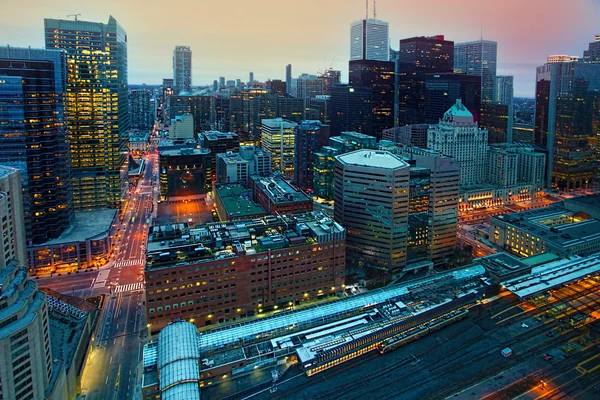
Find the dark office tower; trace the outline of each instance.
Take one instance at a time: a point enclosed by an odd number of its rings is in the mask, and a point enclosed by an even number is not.
[[[454,72],[481,76],[481,95],[482,103],[494,102],[494,89],[496,82],[497,42],[485,40],[472,41],[474,42],[456,43],[454,47]]]
[[[318,77],[322,79],[325,92],[325,94],[329,94],[332,87],[336,85],[341,83],[341,71],[328,68],[322,73],[318,74]]]
[[[584,51],[583,59],[584,63],[600,63],[600,34],[596,34],[594,42],[589,43],[589,49]]]
[[[600,109],[600,64],[573,61],[548,63],[537,68],[536,102],[534,142],[547,150],[547,162],[546,185],[564,191],[571,191],[590,187],[595,177],[598,160],[596,144],[598,139],[598,132]]]
[[[286,89],[288,94],[290,93],[292,80],[292,65],[290,64],[289,63],[286,67]]]
[[[130,126],[133,129],[148,130],[152,128],[156,117],[156,103],[150,90],[146,89],[139,89],[135,90],[131,90],[129,95],[130,101],[130,110],[131,114],[130,121],[131,121]]]
[[[203,130],[210,130],[211,114],[211,105],[212,97],[207,95],[205,96],[172,96],[170,99],[170,107],[169,105],[171,119],[172,118],[188,113],[192,114],[194,122],[194,132],[197,133]]]
[[[372,134],[372,108],[373,90],[370,88],[354,87],[349,85],[337,85],[331,88],[330,108],[331,114],[331,135],[335,136],[347,131],[354,131],[369,135]]]
[[[160,112],[159,114],[162,122],[166,122],[170,120],[169,105],[170,101],[170,97],[174,94],[173,91],[174,83],[173,79],[167,78],[163,79],[162,92],[162,96],[160,108]]]
[[[369,60],[358,60],[349,62],[349,85],[356,87],[360,87],[371,88],[373,93],[372,106],[372,135],[381,139],[383,129],[393,128],[394,124],[394,92],[395,66],[394,62]]]
[[[212,86],[212,91],[215,92],[218,90],[218,81],[216,80],[214,80]]]
[[[183,91],[187,92],[191,91],[192,81],[192,53],[189,46],[176,46],[173,53],[173,73],[175,94],[178,94]]]
[[[229,132],[231,129],[231,119],[230,98],[223,96],[213,96],[211,99],[211,123],[212,129],[217,130],[223,132]]]
[[[270,80],[266,82],[267,90],[269,90],[271,94],[279,94],[284,95],[287,93],[287,89],[286,82],[279,80]]]
[[[481,77],[474,75],[447,73],[430,73],[425,75],[424,106],[425,123],[432,124],[437,124],[447,110],[455,104],[457,99],[461,99],[463,103],[472,114],[476,122],[480,121],[481,95]]]
[[[488,144],[512,142],[512,122],[509,117],[509,106],[507,105],[495,103],[486,103],[481,106],[480,127],[488,130]]]
[[[45,40],[47,49],[65,49],[67,54],[66,117],[70,148],[71,170],[73,189],[73,201],[76,210],[87,210],[120,207],[124,187],[127,177],[127,146],[129,125],[127,63],[127,36],[125,31],[111,15],[107,24],[83,21],[45,19]]]
[[[305,99],[294,98],[290,97],[278,96],[277,99],[277,108],[276,117],[291,121],[298,123],[304,119],[305,110]],[[311,99],[306,101],[311,101]]]
[[[425,123],[425,82],[427,73],[448,73],[453,71],[454,57],[454,42],[445,40],[443,35],[428,37],[416,37],[400,40],[399,57],[397,61],[397,100],[398,106],[397,117],[399,126]],[[452,99],[451,104],[456,100]]]
[[[0,164],[17,168],[21,171],[21,177],[23,184],[23,209],[25,216],[25,231],[28,244],[38,244],[57,237],[69,226],[73,216],[73,206],[71,182],[69,167],[69,150],[64,123],[64,109],[63,102],[65,91],[66,56],[65,51],[0,47],[0,149]]]
[[[252,87],[254,82],[254,74],[253,72],[249,72],[249,87]]]
[[[308,99],[308,103],[306,109],[306,119],[313,120],[318,120],[325,124],[331,124],[330,105],[330,96],[326,95],[322,96],[317,96],[314,98]]]
[[[327,145],[330,134],[330,127],[317,120],[307,120],[302,122],[296,127],[295,140],[294,179],[294,182],[299,188],[308,193],[312,192],[313,188],[313,153],[322,147]]]

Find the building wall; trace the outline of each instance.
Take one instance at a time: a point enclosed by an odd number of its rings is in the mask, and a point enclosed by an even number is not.
[[[180,116],[177,116],[171,120],[171,124],[169,134],[170,139],[195,139],[194,130],[194,120],[192,114],[184,114]]]
[[[176,46],[173,53],[173,83],[177,94],[181,91],[190,91],[192,83],[192,53],[189,46]]]
[[[261,147],[270,157],[273,171],[278,171],[291,178],[293,177],[294,171],[295,135],[296,122],[286,121],[282,119],[262,120]]]
[[[21,176],[19,170],[0,166],[0,229],[2,240],[0,250],[0,269],[12,259],[16,259],[20,267],[27,267],[28,263],[24,214],[23,206]]]
[[[279,307],[289,307],[289,303],[295,304],[336,293],[343,290],[345,263],[345,240],[341,239],[312,245],[308,244],[294,247],[260,252],[251,255],[239,254],[232,258],[176,267],[145,271],[147,300],[146,304],[148,319],[153,333],[167,325],[174,318],[194,319],[196,326],[201,327],[234,320],[247,315],[251,315]]]

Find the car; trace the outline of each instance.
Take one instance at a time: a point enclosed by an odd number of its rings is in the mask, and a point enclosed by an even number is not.
[[[545,359],[543,360],[549,361],[553,359],[554,358],[551,354],[547,353],[548,354],[545,354],[543,358]]]
[[[522,322],[521,327],[526,328],[530,327],[529,326],[528,324],[524,323],[523,324]]]

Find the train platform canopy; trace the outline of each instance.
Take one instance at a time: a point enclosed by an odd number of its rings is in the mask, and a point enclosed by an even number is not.
[[[525,276],[509,280],[502,283],[503,287],[523,300],[527,299],[548,291],[554,288],[563,286],[580,280],[591,275],[596,275],[600,273],[600,254],[585,257],[573,256],[552,262],[533,268],[531,273]]]

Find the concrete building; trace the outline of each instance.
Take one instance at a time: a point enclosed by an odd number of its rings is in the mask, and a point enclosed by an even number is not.
[[[410,165],[397,156],[385,151],[357,150],[336,157],[335,176],[335,200],[334,211],[335,219],[348,230],[347,251],[349,267],[355,269],[361,269],[367,272],[394,275],[401,274],[407,262],[406,252],[409,198]]]
[[[291,82],[290,95],[297,98],[306,99],[312,98],[316,96],[325,94],[325,89],[324,85],[323,80],[315,75],[302,74],[297,78],[292,79]]]
[[[276,175],[268,177],[251,176],[249,186],[254,194],[254,200],[264,208],[269,215],[283,215],[305,213],[309,212],[313,210],[313,205],[312,198],[305,193],[292,186],[291,183],[286,180],[280,175]]]
[[[85,21],[44,19],[45,43],[46,49],[65,49],[67,57],[65,114],[69,140],[71,176],[73,192],[73,202],[75,210],[89,210],[120,207],[128,178],[127,157],[127,142],[129,125],[127,42],[127,33],[111,15],[107,24]],[[78,95],[86,92],[90,95]]]
[[[444,155],[455,158],[460,162],[461,178],[460,183],[465,186],[483,183],[487,181],[487,171],[488,131],[479,128],[473,118],[473,114],[462,104],[461,100],[457,99],[456,104],[446,112],[439,124],[430,126],[428,133],[427,147]]]
[[[18,169],[0,166],[0,220],[2,224],[0,231],[2,239],[2,244],[0,252],[0,268],[8,264],[10,260],[15,260],[21,268],[25,268],[28,266],[27,247],[23,203],[23,195],[20,171]]]
[[[253,146],[241,146],[238,154],[232,151],[222,154],[217,154],[217,163],[216,182],[221,184],[238,183],[247,186],[249,177],[254,175],[259,176],[268,176],[272,173],[270,157],[260,148]]]
[[[171,119],[171,124],[169,134],[170,139],[195,139],[194,124],[194,120],[192,114],[187,113],[185,114],[176,116],[175,118]]]
[[[397,145],[422,147],[423,148],[427,147],[427,139],[429,124],[412,124],[383,130],[381,139],[390,141],[397,144]]]
[[[370,19],[368,18],[352,22],[350,30],[350,60],[368,60],[389,61],[389,26],[388,22],[375,19]]]
[[[192,81],[192,52],[190,46],[176,46],[173,52],[173,77],[175,93],[176,95],[183,91],[191,91]]]
[[[554,205],[550,207],[509,214],[503,214],[490,217],[490,241],[508,252],[524,257],[549,252],[565,257],[576,255],[585,256],[600,252],[600,221],[587,213],[580,207],[571,207],[567,209],[559,205]],[[599,196],[595,195],[594,201],[598,201]]]
[[[313,174],[314,170],[313,166],[314,152],[327,144],[330,136],[330,126],[322,124],[319,120],[304,120],[296,128],[294,170],[294,183],[302,190],[310,193],[313,189]]]
[[[460,167],[459,163],[453,158],[441,155],[435,151],[414,147],[406,147],[403,155],[414,162],[414,167],[427,169],[429,173],[428,207],[427,212],[427,259],[437,266],[445,265],[448,259],[454,254],[456,245],[456,235],[458,222]],[[416,199],[418,204],[423,199]],[[413,214],[419,209],[412,209]]]
[[[218,184],[215,187],[215,201],[219,217],[221,221],[232,221],[259,218],[267,215],[267,212],[260,205],[253,201],[253,195],[252,191],[239,184],[228,184],[224,185]]]
[[[182,148],[180,149],[171,149],[159,151],[159,170],[160,196],[162,200],[186,200],[198,198],[204,198],[207,193],[211,191],[212,187],[212,163],[210,150],[202,148]]]
[[[482,39],[476,41],[460,43],[455,43],[454,48],[454,72],[475,75],[481,76],[481,103],[494,102],[494,89],[496,85],[497,49],[497,42]]]
[[[261,147],[270,157],[273,171],[278,171],[291,178],[293,177],[294,169],[295,133],[297,123],[279,118],[273,119],[263,119],[261,122]]]
[[[199,228],[191,229],[185,224],[153,226],[150,231],[145,272],[148,323],[152,332],[157,332],[175,318],[190,319],[199,327],[234,321],[244,316],[250,316],[300,303],[304,301],[335,295],[343,291],[345,268],[345,244],[346,232],[343,227],[322,213],[312,213],[303,215],[276,217],[270,216],[259,219],[205,225]],[[172,275],[185,282],[190,282],[190,287],[174,289],[170,281]],[[171,289],[167,295],[163,290],[167,288]]]

